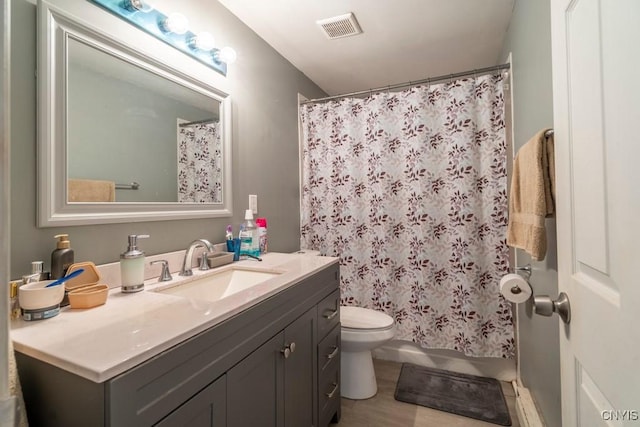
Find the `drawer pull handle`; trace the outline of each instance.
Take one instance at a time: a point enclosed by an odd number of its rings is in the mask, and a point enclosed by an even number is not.
[[[339,310],[335,310],[328,314],[325,313],[323,316],[325,317],[325,319],[330,320],[334,318],[339,312]]]
[[[326,356],[329,359],[333,359],[337,354],[339,350],[340,349],[336,346],[332,352]]]
[[[327,393],[325,393],[326,395],[329,399],[333,398],[335,394],[338,389],[338,383],[333,383],[334,388],[333,389],[331,392]]]

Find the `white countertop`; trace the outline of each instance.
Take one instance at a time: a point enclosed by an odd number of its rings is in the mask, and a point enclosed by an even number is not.
[[[260,269],[276,269],[283,273],[250,288],[215,302],[210,302],[154,292],[156,288],[166,286],[169,282],[157,284],[157,278],[145,281],[145,290],[132,294],[122,294],[119,287],[111,289],[106,305],[84,310],[66,307],[55,317],[39,321],[14,320],[11,324],[11,335],[15,350],[98,383],[108,380],[185,340],[219,323],[330,265],[337,262],[338,258],[317,256],[314,252],[301,254],[270,253],[263,255],[263,262],[249,260],[236,262],[231,265]],[[195,279],[230,267],[228,265],[204,272],[193,269]],[[175,274],[173,282],[186,279]]]

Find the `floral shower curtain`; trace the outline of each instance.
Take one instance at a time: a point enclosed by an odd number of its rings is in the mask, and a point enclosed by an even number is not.
[[[204,203],[220,203],[222,199],[222,173],[221,166],[222,159],[220,129],[220,122],[214,122],[203,124],[196,124],[179,127],[178,140],[178,202]]]
[[[508,270],[508,251],[505,240],[507,221],[507,182],[503,84],[501,74],[463,79],[444,84],[414,87],[399,93],[378,93],[363,99],[348,98],[319,104],[305,104],[301,110],[303,133],[301,247],[340,257],[342,304],[366,307],[386,312],[397,321],[396,339],[413,341],[424,347],[456,350],[471,356],[511,358],[515,351],[511,307],[499,293],[499,280]]]

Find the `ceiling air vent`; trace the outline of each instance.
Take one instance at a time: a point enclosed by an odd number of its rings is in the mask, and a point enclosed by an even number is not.
[[[362,33],[362,31],[353,13],[350,13],[317,21],[316,22],[322,29],[329,39],[334,39],[356,35]]]

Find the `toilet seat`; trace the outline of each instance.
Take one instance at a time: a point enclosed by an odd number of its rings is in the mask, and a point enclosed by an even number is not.
[[[393,318],[384,313],[375,310],[351,306],[340,306],[340,319],[342,329],[346,329],[356,331],[377,331],[388,330],[394,327],[394,322]]]

